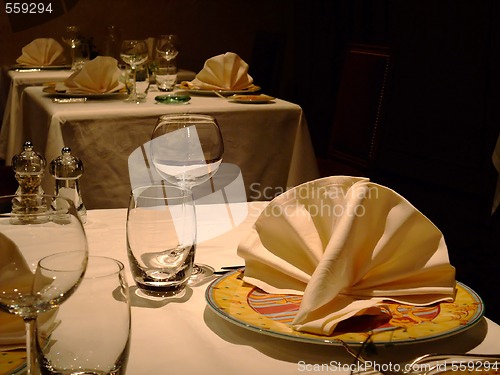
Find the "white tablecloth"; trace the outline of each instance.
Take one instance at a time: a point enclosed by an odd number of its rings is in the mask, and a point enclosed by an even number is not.
[[[127,206],[130,187],[127,159],[133,151],[149,140],[158,116],[168,113],[203,113],[213,115],[221,128],[225,147],[224,162],[238,166],[241,170],[248,200],[269,200],[291,187],[318,177],[316,161],[305,117],[300,106],[280,99],[272,103],[255,105],[233,103],[219,97],[193,96],[188,105],[168,105],[155,103],[154,97],[161,93],[153,91],[149,93],[146,103],[136,104],[127,103],[120,99],[108,100],[89,100],[85,103],[69,104],[53,103],[50,98],[44,95],[41,87],[31,87],[24,90],[22,105],[23,109],[24,128],[16,130],[17,143],[9,149],[20,152],[23,140],[31,140],[37,150],[43,154],[49,162],[60,153],[63,146],[70,146],[73,154],[83,161],[85,172],[81,180],[83,200],[87,208],[114,208]],[[53,178],[46,175],[44,187],[47,192],[53,189]]]
[[[5,101],[5,106],[0,134],[0,158],[10,162],[16,151],[10,148],[24,141],[18,137],[23,135],[13,130],[22,125],[22,113],[19,106],[22,93],[26,87],[34,86],[38,86],[48,82],[54,82],[63,81],[71,74],[71,70],[54,70],[32,71],[17,71],[6,68],[2,72],[2,92],[8,92]]]
[[[350,372],[335,369],[354,362],[342,347],[301,343],[268,336],[237,326],[215,314],[206,304],[205,293],[208,284],[188,288],[185,296],[178,299],[151,301],[136,297],[126,253],[126,209],[111,209],[107,210],[90,210],[85,228],[88,238],[90,255],[110,256],[123,262],[132,297],[132,325],[130,355],[126,375],[162,374],[249,375],[262,374],[285,375],[307,373],[325,373],[346,374]],[[216,270],[226,265],[239,265],[244,263],[236,254],[237,245],[247,233],[266,204],[264,201],[229,205],[197,205],[197,213],[200,242],[197,247],[196,262],[212,265]],[[450,337],[428,342],[383,348],[377,347],[377,354],[371,356],[370,360],[377,364],[388,363],[394,364],[425,353],[437,352],[456,353],[500,353],[500,326],[484,317],[477,325],[463,332]]]
[[[215,314],[206,304],[204,295],[207,284],[188,289],[185,299],[166,302],[149,302],[134,296],[132,311],[132,341],[127,374],[136,375],[163,373],[180,374],[232,374],[245,375],[264,374],[285,375],[312,372],[310,365],[326,366],[352,363],[352,358],[340,347],[299,343],[267,336],[236,326]],[[198,208],[200,238],[206,239],[197,246],[196,262],[209,264],[218,269],[223,266],[243,264],[236,252],[237,245],[246,234],[265,205],[262,201],[248,204],[230,205],[235,218],[240,213],[248,211],[248,215],[242,223],[232,228],[224,214],[228,210],[216,211],[208,205]],[[461,334],[431,342],[378,349],[380,354],[374,358],[378,362],[399,362],[423,353],[436,352],[456,353],[460,352],[491,353],[500,353],[500,326],[484,318],[478,325]],[[130,286],[134,289],[126,257],[125,225],[126,209],[111,210],[91,210],[88,214],[87,232],[91,255],[101,254],[114,257],[122,261],[125,265]],[[219,227],[227,224],[228,232],[206,240],[213,228]],[[348,373],[331,369],[324,372]],[[219,211],[222,215],[213,215]]]

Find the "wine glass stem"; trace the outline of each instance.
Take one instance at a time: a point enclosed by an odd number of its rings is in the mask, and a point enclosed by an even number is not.
[[[71,67],[72,71],[74,69],[75,61],[75,55],[76,45],[72,44],[74,45],[71,45]]]
[[[37,359],[36,328],[36,319],[29,318],[24,319],[26,332],[26,338],[27,361],[26,375],[37,375],[38,373]]]
[[[130,96],[132,98],[135,100],[137,99],[137,93],[136,82],[137,72],[137,68],[135,65],[131,65],[132,79],[133,79],[132,90]]]

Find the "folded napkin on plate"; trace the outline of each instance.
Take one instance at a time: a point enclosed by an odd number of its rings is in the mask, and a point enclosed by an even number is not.
[[[334,176],[313,181],[294,188],[275,198],[260,215],[249,236],[238,246],[238,254],[245,259],[244,281],[254,285],[269,293],[278,294],[303,294],[302,302],[292,325],[295,330],[330,336],[338,323],[355,315],[372,314],[379,302],[386,300],[416,305],[426,305],[441,301],[453,301],[455,291],[455,269],[450,265],[446,246],[442,233],[422,214],[404,198],[389,188],[372,183],[368,179],[343,176]]]
[[[0,253],[0,283],[3,289],[8,289],[9,284],[13,283],[12,289],[16,288],[30,291],[34,276],[16,245],[6,236],[0,233],[0,249],[3,249]],[[15,315],[1,312],[0,315],[0,348],[7,346],[25,345],[25,327],[22,318]]]
[[[15,61],[19,64],[31,66],[43,66],[60,65],[65,63],[64,49],[55,39],[49,38],[38,38],[22,48],[22,55]]]
[[[108,56],[99,56],[84,64],[81,70],[77,71],[74,73],[64,81],[64,85],[70,92],[77,93],[97,93],[95,94],[111,93],[120,90],[124,85],[119,81],[121,74],[117,60]]]
[[[195,79],[189,82],[184,82],[190,89],[217,90],[243,90],[252,85],[253,79],[248,73],[248,64],[241,59],[238,55],[232,52],[227,53],[215,56],[206,61],[202,70],[196,75]]]

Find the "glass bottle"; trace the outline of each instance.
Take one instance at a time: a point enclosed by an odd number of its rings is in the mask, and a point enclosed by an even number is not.
[[[46,206],[41,199],[44,192],[41,185],[46,165],[46,161],[44,157],[33,149],[33,145],[31,141],[26,141],[23,146],[23,151],[19,154],[14,156],[12,160],[12,166],[15,173],[15,178],[19,185],[16,193],[17,197],[13,201],[13,212],[29,214],[31,212],[46,210]]]
[[[63,147],[60,156],[51,161],[50,166],[50,172],[55,179],[55,195],[69,199],[73,201],[83,223],[86,223],[86,209],[83,202],[79,183],[79,179],[82,175],[84,171],[83,163],[76,157],[71,154],[71,149],[68,147]]]

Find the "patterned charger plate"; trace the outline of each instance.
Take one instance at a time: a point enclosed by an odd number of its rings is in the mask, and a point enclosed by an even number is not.
[[[451,303],[442,303],[421,307],[392,303],[383,303],[384,308],[390,310],[383,316],[373,319],[362,317],[351,319],[338,325],[332,336],[324,336],[294,331],[290,325],[296,314],[301,302],[301,296],[268,294],[242,280],[242,271],[234,271],[212,282],[206,290],[206,299],[209,306],[215,313],[235,324],[256,332],[290,340],[319,344],[334,345],[350,344],[355,345],[361,344],[370,336],[374,344],[404,344],[438,339],[459,333],[470,328],[480,320],[484,313],[484,308],[481,298],[472,290],[463,284],[457,282],[457,291],[455,301]]]

